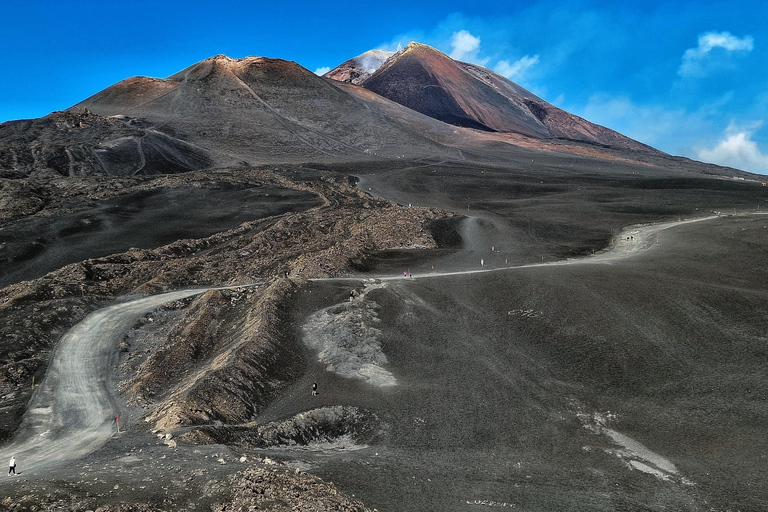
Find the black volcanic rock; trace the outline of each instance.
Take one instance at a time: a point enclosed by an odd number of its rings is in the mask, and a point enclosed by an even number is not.
[[[38,174],[49,174],[65,176],[84,176],[98,174],[114,176],[169,174],[206,168],[212,164],[206,150],[189,144],[136,119],[124,116],[106,117],[95,114],[86,109],[75,109],[67,112],[56,112],[39,119],[12,121],[0,125],[0,178],[20,178]]]

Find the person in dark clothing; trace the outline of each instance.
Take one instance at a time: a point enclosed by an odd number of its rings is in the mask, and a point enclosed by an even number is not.
[[[13,457],[10,459],[9,468],[9,473],[7,474],[12,475],[10,474],[16,475],[16,462],[15,457]]]
[[[312,387],[312,396],[316,396],[318,394],[317,391],[317,383],[315,382],[313,382]]]

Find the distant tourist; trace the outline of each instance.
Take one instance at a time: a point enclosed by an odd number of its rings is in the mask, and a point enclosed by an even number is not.
[[[16,462],[15,457],[11,457],[9,465],[9,473],[7,474],[12,475],[10,474],[16,475]]]
[[[317,385],[316,381],[314,382],[313,383],[311,388],[312,390],[312,396],[317,396]]]

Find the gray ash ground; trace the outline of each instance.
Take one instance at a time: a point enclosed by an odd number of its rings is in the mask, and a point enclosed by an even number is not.
[[[24,460],[19,461],[19,475],[7,489],[7,494],[16,498],[31,494],[40,496],[59,493],[71,494],[75,501],[81,500],[92,507],[115,505],[136,501],[135,495],[140,495],[143,501],[162,508],[190,508],[199,507],[203,510],[223,494],[216,483],[247,466],[239,461],[240,456],[222,447],[204,447],[187,450],[170,449],[161,439],[125,425],[128,430],[114,436],[95,457],[86,461],[76,461],[67,466],[52,470],[42,482],[38,475],[31,475],[24,470]],[[188,499],[194,494],[194,504]]]
[[[284,420],[317,407],[349,406],[375,416],[378,435],[362,440],[349,436],[269,449],[228,448],[220,445],[170,447],[150,431],[138,408],[126,420],[126,433],[114,437],[87,459],[39,476],[22,473],[2,486],[13,499],[35,495],[40,503],[73,493],[87,507],[139,503],[165,510],[208,510],[233,496],[227,477],[252,467],[316,474],[372,508],[395,511],[512,509],[531,511],[683,510],[688,511],[762,510],[768,507],[765,440],[768,339],[765,251],[768,217],[753,214],[766,201],[765,189],[754,184],[676,176],[639,179],[631,167],[620,177],[599,173],[565,176],[566,161],[553,156],[547,165],[562,166],[547,177],[521,171],[506,190],[497,185],[512,177],[473,165],[402,166],[367,175],[360,184],[371,193],[415,204],[439,205],[465,214],[463,203],[470,199],[469,218],[457,226],[464,239],[458,245],[447,229],[443,249],[374,254],[350,268],[351,279],[308,283],[297,291],[289,318],[296,340],[316,312],[326,307],[345,325],[359,321],[363,342],[370,332],[386,359],[375,358],[397,383],[339,375],[308,346],[302,348],[307,370],[254,419],[259,424]],[[611,237],[624,225],[705,215],[720,210],[730,215],[665,231],[629,259],[590,264],[575,260],[611,245]],[[410,268],[415,278],[386,281],[357,297],[370,314],[347,314],[350,292],[365,292],[364,279],[400,274]],[[474,270],[568,259],[572,264],[510,269],[489,273],[423,278],[424,273]],[[309,394],[312,381],[319,382],[319,396]],[[264,456],[282,464],[265,465]]]
[[[132,247],[151,249],[182,239],[202,238],[237,226],[244,222],[292,211],[302,211],[320,203],[312,194],[271,186],[239,186],[220,183],[208,187],[160,188],[129,193],[57,218],[33,217],[14,224],[0,231],[0,261],[4,268],[0,275],[0,286],[36,278],[71,263],[122,252]]]
[[[651,248],[625,261],[514,269],[494,273],[392,281],[374,297],[382,307],[376,325],[396,386],[384,387],[342,378],[317,361],[298,385],[271,407],[285,416],[312,403],[343,403],[371,410],[390,426],[389,436],[375,446],[333,451],[286,450],[268,453],[293,458],[380,510],[473,510],[495,507],[534,511],[561,510],[759,510],[767,504],[764,425],[768,418],[765,396],[768,319],[763,285],[768,277],[759,251],[768,236],[768,216],[735,216],[665,230]],[[309,314],[323,306],[344,301],[354,283],[317,283],[305,289],[296,310]],[[322,394],[312,399],[301,392],[317,379]]]

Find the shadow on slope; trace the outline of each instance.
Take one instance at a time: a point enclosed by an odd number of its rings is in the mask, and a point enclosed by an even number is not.
[[[0,232],[0,287],[16,282],[33,279],[71,263],[122,252],[132,247],[151,249],[182,239],[201,238],[238,226],[242,223],[285,213],[303,211],[319,204],[320,200],[311,193],[270,186],[238,186],[222,183],[210,183],[205,187],[157,188],[130,193],[106,200],[88,209],[54,218],[33,216],[13,223]]]

